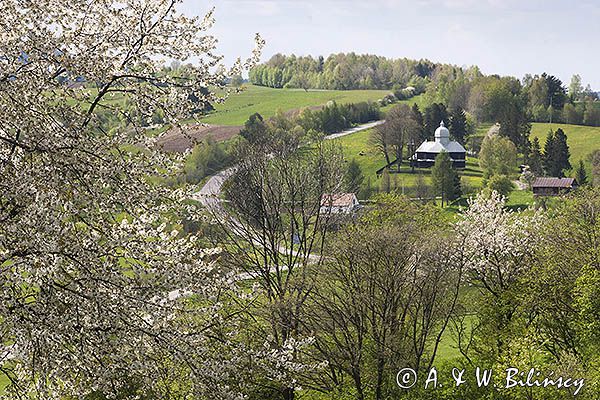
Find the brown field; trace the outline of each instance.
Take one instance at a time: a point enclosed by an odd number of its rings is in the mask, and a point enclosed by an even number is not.
[[[228,126],[206,125],[190,125],[182,128],[176,127],[169,130],[162,135],[158,140],[158,146],[163,150],[169,152],[182,152],[190,148],[195,144],[204,140],[209,137],[217,141],[222,141],[227,140],[239,134],[243,126]]]

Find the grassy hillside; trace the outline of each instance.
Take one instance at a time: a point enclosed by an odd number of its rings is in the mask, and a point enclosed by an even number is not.
[[[543,149],[547,134],[550,129],[556,130],[560,128],[566,133],[571,155],[571,164],[576,165],[580,159],[585,159],[589,153],[600,148],[600,127],[594,127],[565,124],[532,123],[531,139],[538,136],[543,151]]]
[[[272,117],[278,110],[287,111],[305,107],[322,105],[333,99],[340,104],[364,101],[375,101],[383,97],[391,91],[384,90],[361,90],[339,91],[322,91],[312,90],[308,91],[293,89],[277,89],[248,85],[243,92],[231,95],[224,103],[215,105],[216,111],[203,118],[203,122],[218,125],[243,125],[250,115],[257,112],[264,117]]]

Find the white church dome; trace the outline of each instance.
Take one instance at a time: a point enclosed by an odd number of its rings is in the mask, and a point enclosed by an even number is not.
[[[449,138],[450,136],[449,130],[445,127],[445,125],[443,121],[441,121],[440,126],[436,129],[435,133],[435,137],[436,139],[440,138]]]

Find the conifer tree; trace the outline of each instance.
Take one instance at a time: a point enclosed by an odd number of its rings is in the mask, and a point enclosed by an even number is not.
[[[426,135],[433,136],[434,132],[439,127],[441,120],[448,124],[448,113],[445,105],[440,103],[434,103],[425,109],[424,118],[424,126],[426,131]]]
[[[528,158],[528,162],[531,172],[535,175],[540,175],[543,173],[542,166],[542,158],[543,158],[539,141],[539,140],[536,136],[533,140]]]
[[[576,171],[575,178],[578,184],[581,185],[586,185],[588,181],[587,174],[583,160],[580,160],[579,163],[578,167]]]
[[[351,193],[359,193],[361,187],[364,180],[364,175],[358,162],[354,159],[352,159],[349,164],[345,176],[345,182],[346,190]]]
[[[542,164],[544,172],[548,175],[552,175],[552,171],[554,170],[553,160],[554,148],[554,131],[549,131],[545,142],[542,160]]]
[[[564,177],[564,171],[572,168],[569,160],[570,156],[569,148],[567,142],[567,137],[563,130],[559,128],[555,132],[549,131],[544,148],[543,163],[544,170],[547,175],[551,176]]]
[[[559,128],[555,133],[554,154],[557,176],[564,176],[563,171],[566,170],[571,169],[570,158],[570,154],[569,147],[567,143],[567,137],[564,131]]]
[[[452,111],[450,118],[450,128],[449,126],[450,133],[455,140],[464,145],[467,134],[467,122],[466,115],[465,111],[461,108],[457,108]]]
[[[434,166],[432,167],[431,174],[433,187],[436,194],[441,196],[442,200],[442,208],[445,201],[447,205],[450,199],[455,198],[456,186],[456,177],[457,173],[452,169],[452,162],[448,153],[447,152],[443,152],[437,155]]]
[[[413,118],[417,124],[418,128],[418,139],[421,141],[426,141],[428,136],[426,130],[425,132],[424,118],[422,113],[419,108],[417,104],[415,103],[412,108],[412,112]]]

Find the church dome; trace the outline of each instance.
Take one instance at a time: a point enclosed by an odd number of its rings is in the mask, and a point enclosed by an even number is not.
[[[449,138],[450,136],[449,130],[445,127],[445,125],[443,121],[441,121],[440,126],[436,129],[435,133],[435,137],[436,139]]]

